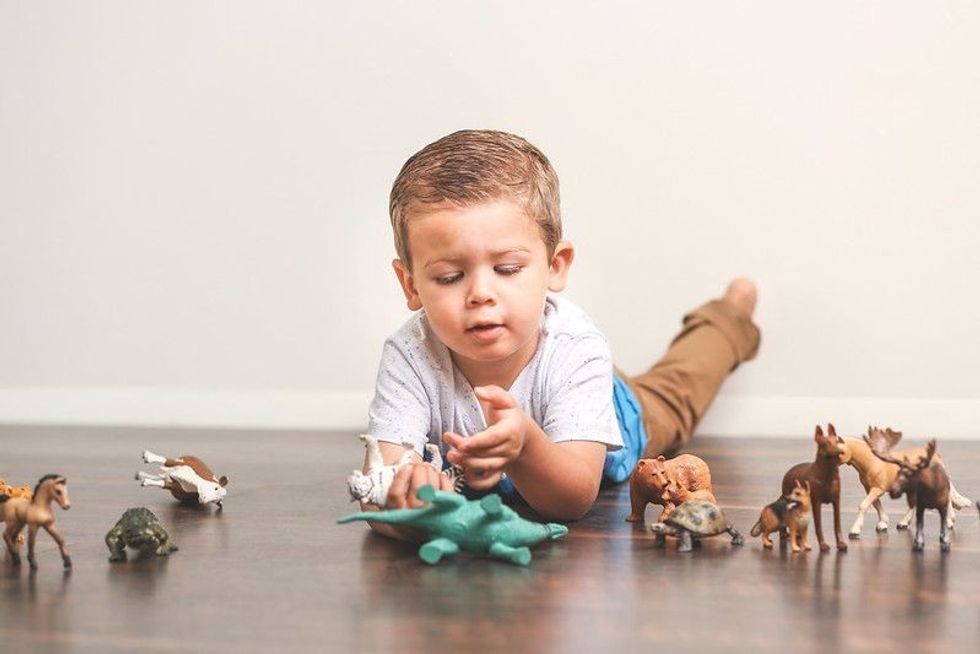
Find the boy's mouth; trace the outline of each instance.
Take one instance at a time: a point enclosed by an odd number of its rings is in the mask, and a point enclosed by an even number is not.
[[[486,323],[472,326],[466,329],[466,332],[472,336],[478,341],[483,342],[489,342],[494,340],[500,336],[504,330],[504,325],[499,323]]]

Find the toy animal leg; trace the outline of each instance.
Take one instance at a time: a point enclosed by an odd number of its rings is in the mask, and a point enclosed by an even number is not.
[[[869,508],[873,505],[878,509],[880,506],[879,498],[884,491],[882,489],[872,488],[868,493],[864,500],[860,503],[857,516],[849,532],[849,538],[854,539],[860,538],[862,528],[864,523],[865,515]]]
[[[156,475],[142,471],[138,471],[135,475],[135,479],[141,481],[146,480],[159,481],[163,482],[164,476]]]
[[[916,532],[913,541],[913,545],[912,549],[915,551],[922,551],[924,548],[925,540],[923,531],[924,523],[924,514],[925,508],[922,506],[916,506]]]
[[[889,520],[887,512],[884,508],[883,504],[880,499],[875,499],[874,506],[878,516],[878,522],[876,525],[876,532],[886,532],[888,528]]]
[[[631,522],[643,522],[645,512],[648,502],[642,495],[631,488],[630,498],[631,506],[631,512],[629,516],[627,516],[626,521]]]
[[[110,551],[109,562],[122,562],[127,560],[127,555],[122,536],[122,529],[115,528],[106,535],[105,540],[106,544]]]
[[[666,535],[663,533],[656,533],[654,536],[654,548],[664,548],[666,544]]]
[[[149,477],[141,479],[141,486],[146,487],[152,486],[157,487],[164,488],[168,488],[169,479],[161,478],[150,478]]]
[[[169,541],[169,537],[165,537],[158,540],[158,545],[155,550],[156,556],[168,556],[170,553],[179,549],[175,544]]]
[[[831,549],[824,537],[822,527],[822,506],[818,503],[814,503],[812,512],[813,516],[813,524],[815,533],[821,552],[827,552]]]
[[[152,463],[165,464],[167,460],[166,458],[151,452],[148,450],[144,450],[142,456],[144,463]]]
[[[40,525],[30,524],[28,526],[28,561],[31,570],[37,570],[38,568],[35,556],[35,548],[37,532]]]
[[[731,544],[734,546],[741,546],[744,544],[744,540],[741,534],[735,527],[730,525],[727,531],[732,537]]]
[[[20,564],[19,545],[17,537],[23,525],[18,525],[15,523],[9,523],[4,531],[3,538],[10,555],[12,565],[16,566]]]
[[[899,530],[904,530],[908,529],[912,519],[915,513],[915,507],[910,507],[907,512],[904,516],[895,527]]]
[[[940,509],[940,516],[941,520],[940,525],[940,547],[942,552],[949,552],[951,547],[951,541],[949,533],[949,529],[952,528],[947,526],[947,516],[946,514],[947,510],[951,512],[954,509],[950,508],[946,510]]]
[[[381,468],[384,464],[377,439],[369,434],[363,434],[358,438],[363,442],[365,447],[369,473]]]
[[[419,555],[422,560],[431,565],[439,562],[444,556],[457,554],[459,550],[459,546],[454,542],[447,538],[436,538],[422,545],[419,551]]]
[[[764,548],[769,549],[773,548],[773,543],[770,537],[770,532],[763,531],[761,540]]]
[[[45,525],[45,529],[57,544],[63,560],[63,564],[64,568],[69,569],[73,566],[67,548],[65,540],[53,523],[51,524]]]
[[[841,526],[840,503],[838,496],[832,504],[833,508],[834,526],[835,535],[837,542],[837,547],[839,551],[846,551],[848,547],[846,540],[845,541],[842,535]]]
[[[951,496],[946,508],[945,517],[943,520],[943,524],[951,530],[955,528],[956,516],[956,510],[954,507],[952,496]]]
[[[515,564],[525,566],[529,564],[531,560],[531,553],[528,547],[521,547],[515,548],[499,542],[494,542],[489,549],[489,554],[497,558],[508,561]]]
[[[795,553],[800,551],[799,538],[800,536],[798,527],[795,522],[791,522],[788,526],[789,530],[789,538],[791,551]]]
[[[800,543],[802,547],[805,551],[811,551],[812,547],[809,540],[808,528],[803,528],[799,534],[800,539]]]
[[[677,550],[679,552],[690,552],[693,548],[693,541],[691,532],[685,529],[681,529],[678,535],[680,540]]]

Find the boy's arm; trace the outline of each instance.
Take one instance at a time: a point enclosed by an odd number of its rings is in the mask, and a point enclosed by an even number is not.
[[[598,493],[606,450],[604,443],[589,441],[565,441],[557,443],[551,441],[539,425],[527,416],[528,425],[523,451],[505,470],[517,489],[528,504],[544,517],[561,520],[575,520],[584,516],[594,503]]]
[[[507,473],[522,496],[533,508],[548,519],[578,519],[588,511],[597,496],[606,448],[603,443],[583,440],[551,441],[540,426],[527,416],[507,391],[495,386],[473,388],[477,397],[484,405],[489,425],[485,431],[467,438],[448,432],[442,438],[454,449],[447,455],[450,461],[463,467],[467,484],[477,490],[489,489],[497,483],[501,471]]]

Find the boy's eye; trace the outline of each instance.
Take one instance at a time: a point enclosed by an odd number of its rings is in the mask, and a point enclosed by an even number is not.
[[[500,265],[495,267],[495,271],[499,274],[508,275],[512,275],[517,273],[522,270],[523,266],[515,264],[509,265]]]
[[[453,283],[457,281],[462,278],[462,273],[457,273],[459,272],[441,276],[435,279],[436,283],[443,285],[448,285]]]

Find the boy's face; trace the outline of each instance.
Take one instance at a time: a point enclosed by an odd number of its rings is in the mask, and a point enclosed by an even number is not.
[[[540,323],[547,291],[562,291],[573,254],[571,243],[561,242],[550,259],[536,223],[514,202],[504,199],[462,207],[446,204],[426,213],[412,217],[408,224],[408,245],[413,262],[411,271],[399,259],[393,263],[411,310],[425,308],[430,325],[442,342],[452,351],[456,363],[472,382],[471,372],[481,368],[517,372],[528,363],[536,350]]]

